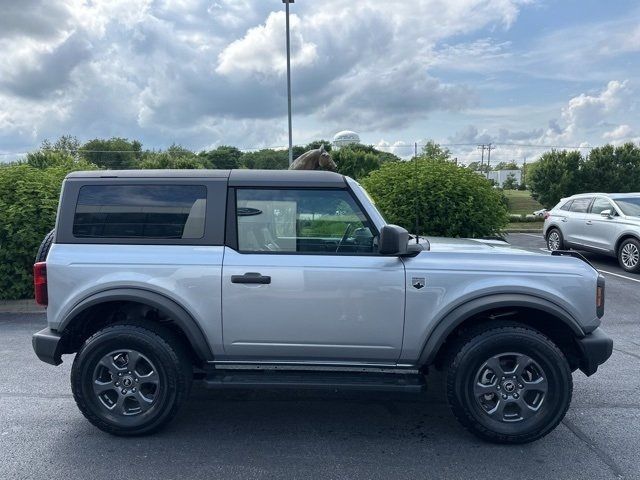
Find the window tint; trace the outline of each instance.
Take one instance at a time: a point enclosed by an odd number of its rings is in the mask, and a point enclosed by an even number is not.
[[[615,213],[615,209],[607,199],[600,197],[595,199],[593,204],[591,208],[591,214],[599,214],[605,210],[611,210],[612,213]]]
[[[580,198],[574,199],[570,209],[571,212],[586,213],[588,210],[589,205],[591,202],[592,198],[588,197],[586,198]]]
[[[377,250],[372,229],[367,218],[347,191],[341,190],[237,189],[237,211],[238,245],[240,252],[274,252],[340,254],[370,253]]]
[[[96,185],[83,186],[80,190],[74,218],[73,236],[85,238],[143,238],[166,239],[194,239],[203,238],[206,202],[206,186],[197,185]]]
[[[560,207],[560,210],[569,211],[571,206],[573,202],[573,200],[570,200],[566,202]]]

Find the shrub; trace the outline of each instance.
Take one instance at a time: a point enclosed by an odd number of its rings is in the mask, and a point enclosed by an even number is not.
[[[33,295],[32,278],[32,267],[37,250],[43,238],[54,226],[61,185],[62,181],[67,173],[74,170],[89,170],[97,167],[84,161],[78,162],[69,157],[61,159],[59,153],[53,161],[43,161],[38,163],[46,167],[39,168],[28,163],[13,164],[0,167],[0,299],[10,299],[29,298]]]
[[[418,214],[419,234],[458,237],[483,237],[497,234],[508,223],[507,202],[502,193],[492,187],[486,179],[470,170],[446,161],[422,159],[417,161],[387,163],[364,179],[362,183],[376,202],[388,221],[402,226],[415,233],[416,211]]]

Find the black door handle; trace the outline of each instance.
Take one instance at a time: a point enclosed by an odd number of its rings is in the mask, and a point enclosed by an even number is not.
[[[231,275],[231,283],[257,284],[271,284],[271,276],[264,276],[259,273],[253,272],[249,272],[242,275]]]

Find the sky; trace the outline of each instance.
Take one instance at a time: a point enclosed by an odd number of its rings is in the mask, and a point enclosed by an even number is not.
[[[331,139],[338,130],[356,130],[362,141],[407,157],[415,143],[432,139],[447,146],[463,164],[480,158],[476,144],[493,142],[492,161],[532,161],[549,146],[587,147],[640,140],[640,3],[636,0],[313,0],[297,0],[291,6],[293,142],[301,145],[315,139]],[[246,149],[287,145],[285,18],[282,0],[45,0],[0,0],[0,159],[11,159],[61,135],[74,135],[82,141],[117,136],[141,140],[145,148],[165,148],[174,143],[196,150],[231,144]]]

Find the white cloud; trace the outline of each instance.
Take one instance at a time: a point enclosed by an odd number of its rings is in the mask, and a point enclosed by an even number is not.
[[[603,136],[604,139],[613,141],[620,140],[628,139],[634,136],[633,129],[627,124],[622,124],[611,130],[604,133]]]
[[[285,29],[285,12],[271,12],[263,25],[249,29],[244,37],[231,43],[219,54],[216,72],[223,75],[229,75],[235,73],[254,73],[267,75],[272,74],[283,75],[286,71],[286,54],[285,39],[282,33]],[[290,15],[291,59],[292,68],[301,68],[313,65],[317,58],[317,46],[303,38],[302,23],[298,15]]]

